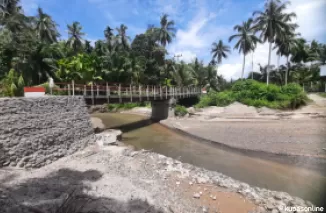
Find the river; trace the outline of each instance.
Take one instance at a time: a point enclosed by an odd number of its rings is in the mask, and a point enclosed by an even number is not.
[[[119,127],[124,133],[122,139],[124,143],[134,146],[137,149],[144,149],[153,151],[179,160],[183,162],[188,163],[211,170],[217,171],[233,178],[247,183],[253,186],[263,187],[271,190],[288,192],[289,194],[311,201],[317,205],[323,203],[326,197],[326,177],[324,173],[295,166],[282,164],[275,162],[257,158],[246,156],[242,154],[226,151],[212,144],[199,141],[183,136],[165,127],[158,123],[153,123],[142,116],[138,115],[128,114],[102,113],[104,114],[93,114],[92,116],[100,118],[107,128],[115,128]]]

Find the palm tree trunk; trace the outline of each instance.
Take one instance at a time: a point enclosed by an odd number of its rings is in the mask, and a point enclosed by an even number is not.
[[[254,70],[253,66],[254,66],[253,62],[254,52],[252,52],[252,76],[251,76],[253,80]]]
[[[243,60],[243,65],[242,70],[241,79],[243,79],[245,66],[245,55],[244,53]]]
[[[267,82],[266,82],[268,86],[269,82],[269,77],[270,69],[271,55],[272,46],[272,42],[269,42],[269,53],[268,60],[267,75]]]
[[[287,56],[287,67],[285,75],[285,85],[287,85],[288,80],[289,66],[289,56]]]
[[[278,55],[277,62],[277,70],[279,73],[280,68],[279,70],[280,66],[279,63],[280,65],[280,55],[278,53],[277,57]]]

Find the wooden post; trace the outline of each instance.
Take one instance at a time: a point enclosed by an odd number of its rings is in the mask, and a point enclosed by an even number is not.
[[[97,98],[99,95],[99,89],[98,85],[96,85],[97,91]]]
[[[68,96],[70,96],[70,85],[68,83]]]
[[[86,96],[87,95],[86,86],[85,84],[84,86],[84,96]]]
[[[156,98],[156,93],[155,95],[156,90],[156,86],[154,86],[154,101]]]
[[[118,92],[119,100],[120,104],[122,102],[121,97],[121,84],[119,84]]]
[[[133,88],[130,84],[130,97],[132,103],[132,96]]]
[[[149,89],[147,84],[146,91],[147,100],[149,100]]]
[[[168,99],[168,90],[166,85],[166,99]]]
[[[94,94],[93,90],[94,92],[93,88],[93,84],[92,82],[91,89],[91,95],[92,101],[92,105],[94,105]]]
[[[107,101],[109,104],[109,99],[110,93],[107,81],[106,83],[106,93]]]
[[[74,97],[75,93],[74,80],[72,80],[72,94]]]
[[[141,94],[142,96],[141,90],[141,86],[139,84],[139,99],[141,103],[142,99],[142,97]]]

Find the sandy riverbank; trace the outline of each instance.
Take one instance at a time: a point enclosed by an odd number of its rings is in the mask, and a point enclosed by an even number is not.
[[[252,187],[247,184],[237,181],[220,173],[206,170],[154,153],[146,151],[134,151],[129,147],[109,146],[104,149],[97,146],[90,146],[85,150],[68,157],[63,158],[49,165],[39,169],[26,171],[22,170],[0,170],[0,179],[2,184],[0,188],[0,206],[6,210],[15,203],[20,205],[15,207],[17,213],[25,206],[32,206],[38,209],[46,209],[54,203],[60,204],[73,189],[79,194],[79,199],[89,200],[84,210],[91,209],[96,212],[133,212],[176,212],[180,213],[199,212],[221,212],[225,213],[258,212],[279,212],[283,206],[310,206],[311,202],[306,202],[299,198],[292,197],[287,193],[271,191],[256,187]],[[4,202],[14,198],[10,203]]]

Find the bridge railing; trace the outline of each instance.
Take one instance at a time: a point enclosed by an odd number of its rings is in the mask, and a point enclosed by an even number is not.
[[[97,99],[105,98],[104,99],[116,98],[123,99],[128,98],[132,101],[136,98],[141,101],[161,99],[167,99],[171,97],[182,98],[189,97],[203,93],[200,87],[193,86],[181,87],[175,87],[147,85],[125,85],[108,83],[95,85],[76,84],[72,81],[71,83],[54,83],[58,86],[52,89],[56,94],[73,96],[77,95],[81,95],[86,98]]]

